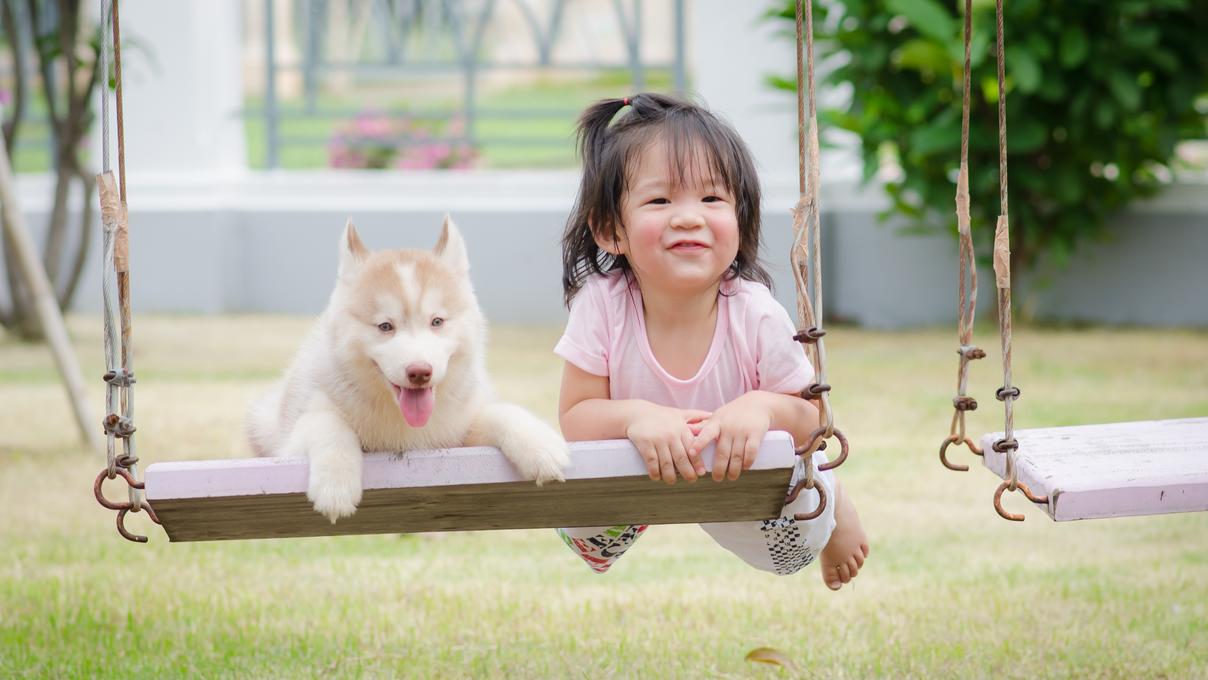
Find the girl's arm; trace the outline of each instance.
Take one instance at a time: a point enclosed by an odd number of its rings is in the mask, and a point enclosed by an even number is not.
[[[559,421],[564,438],[569,441],[578,441],[626,438],[629,425],[636,417],[643,405],[649,407],[650,403],[640,400],[610,400],[609,379],[605,376],[597,376],[587,372],[569,362],[565,362],[559,400]]]
[[[767,410],[770,417],[770,430],[781,430],[789,432],[792,436],[796,445],[806,444],[809,436],[820,426],[820,415],[817,405],[813,402],[794,395],[760,391],[753,391],[744,396],[754,400]]]
[[[650,477],[670,484],[675,482],[678,474],[688,481],[694,481],[706,471],[698,456],[689,453],[688,448],[695,433],[693,424],[709,416],[708,412],[676,409],[662,406],[643,400],[610,400],[609,378],[593,375],[566,361],[560,394],[559,421],[565,440],[572,441],[627,438],[631,440],[646,463]]]

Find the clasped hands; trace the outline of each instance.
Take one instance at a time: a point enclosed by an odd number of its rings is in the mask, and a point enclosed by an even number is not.
[[[711,443],[716,443],[712,474],[714,481],[725,479],[735,480],[755,462],[759,447],[771,424],[771,411],[761,400],[757,392],[749,392],[712,412],[652,405],[629,424],[626,434],[642,456],[651,479],[674,485],[677,475],[692,483],[707,473],[699,454]]]

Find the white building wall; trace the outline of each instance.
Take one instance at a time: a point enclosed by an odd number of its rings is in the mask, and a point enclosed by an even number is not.
[[[558,323],[563,317],[557,244],[576,186],[575,172],[524,173],[248,172],[244,147],[239,0],[181,1],[123,0],[123,35],[147,47],[124,54],[127,147],[135,308],[140,312],[315,312],[324,304],[335,269],[334,241],[347,216],[359,221],[374,247],[428,247],[443,213],[451,212],[465,227],[478,289],[488,316],[498,322]],[[1177,185],[1163,197],[1120,215],[1109,228],[1109,242],[1086,245],[1066,271],[1050,277],[1054,284],[1029,296],[1037,316],[1114,323],[1208,326],[1208,274],[1201,257],[1208,249],[1208,195],[1202,182]],[[754,149],[765,183],[765,259],[774,273],[779,300],[792,310],[793,284],[786,262],[791,229],[787,212],[796,200],[796,121],[793,97],[765,86],[767,73],[791,74],[796,64],[791,41],[778,34],[790,25],[762,19],[771,3],[696,0],[689,5],[688,47],[695,92],[736,127]],[[839,151],[823,157],[824,268],[828,319],[843,318],[868,326],[887,328],[951,322],[955,317],[956,254],[952,238],[904,236],[875,218],[885,199],[875,187],[860,189],[853,181],[852,155]],[[37,232],[45,223],[52,191],[49,176],[20,177],[20,200]],[[76,308],[93,312],[99,308],[99,248],[94,248]],[[991,286],[981,286],[983,302],[992,302]]]
[[[688,39],[693,88],[710,109],[732,123],[751,148],[763,173],[771,176],[797,174],[796,117],[795,101],[787,92],[770,89],[766,81],[770,74],[789,75],[795,71],[795,55],[791,41],[783,38],[784,22],[765,19],[767,11],[776,3],[760,0],[737,2],[725,0],[694,0],[689,16]]]
[[[123,96],[127,167],[141,176],[194,176],[204,185],[220,177],[237,176],[247,171],[247,159],[242,114],[241,0],[170,1],[158,0],[123,0],[120,4],[123,47]],[[130,180],[131,203],[143,186]],[[99,151],[100,135],[95,135],[97,146]]]

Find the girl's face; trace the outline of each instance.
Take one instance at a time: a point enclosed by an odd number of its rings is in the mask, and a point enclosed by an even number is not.
[[[623,223],[616,231],[616,241],[606,237],[597,239],[598,246],[612,254],[625,256],[643,288],[652,286],[669,293],[700,293],[716,285],[737,256],[740,238],[734,197],[703,162],[679,174],[681,181],[677,185],[666,143],[656,139],[641,151],[628,182],[628,190],[622,198],[621,213]],[[693,157],[703,161],[703,151]]]

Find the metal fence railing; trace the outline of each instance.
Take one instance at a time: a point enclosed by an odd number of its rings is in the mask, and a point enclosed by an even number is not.
[[[666,38],[670,59],[652,60],[643,54],[645,8],[642,0],[611,0],[611,27],[595,26],[596,30],[611,31],[622,48],[620,58],[559,58],[559,44],[577,37],[569,34],[567,15],[587,6],[579,0],[294,0],[285,18],[277,1],[264,0],[264,92],[261,106],[247,109],[248,123],[263,125],[263,140],[254,151],[253,163],[268,168],[281,168],[283,155],[289,150],[330,144],[332,126],[364,114],[361,105],[324,97],[325,83],[331,79],[373,84],[378,90],[393,87],[401,92],[422,93],[426,83],[438,83],[442,91],[455,93],[437,102],[419,95],[391,103],[383,116],[427,123],[433,132],[421,143],[466,144],[473,148],[500,146],[533,148],[569,145],[567,134],[544,134],[539,126],[526,125],[524,134],[498,135],[499,121],[574,120],[580,106],[545,100],[526,106],[499,106],[483,94],[492,78],[557,73],[562,77],[628,74],[633,92],[645,88],[649,73],[659,73],[676,92],[686,88],[685,49],[685,0],[677,0],[651,9],[670,13],[657,24],[671,29]],[[500,42],[499,21],[504,14],[509,20],[508,42],[521,42],[517,25],[525,27],[531,41],[531,58],[493,56],[493,46]],[[355,49],[332,50],[333,41],[346,37],[349,26],[360,26]],[[282,97],[279,83],[285,78],[300,79],[300,97]],[[403,147],[421,142],[401,135],[389,141]],[[604,2],[593,0],[590,9],[598,21]],[[288,41],[294,58],[282,55],[283,41]],[[332,22],[333,10],[347,23]]]

